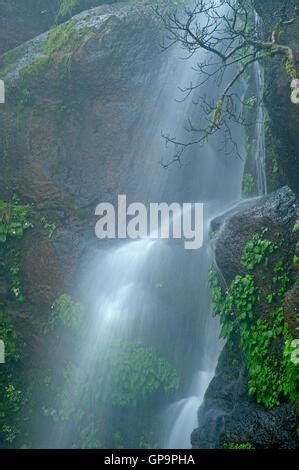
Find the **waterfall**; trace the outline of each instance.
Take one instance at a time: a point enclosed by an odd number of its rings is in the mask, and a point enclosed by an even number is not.
[[[165,143],[161,137],[161,131],[185,140],[191,138],[184,128],[187,117],[200,121],[200,110],[192,96],[182,101],[179,89],[196,82],[198,73],[195,69],[198,58],[196,54],[182,59],[183,51],[178,47],[168,54],[165,66],[151,88],[154,115],[145,113],[136,127],[130,146],[129,158],[123,162],[120,194],[125,193],[128,180],[134,186],[138,201],[204,202],[204,246],[196,252],[184,250],[183,243],[164,240],[127,240],[99,243],[98,247],[93,246],[83,262],[79,289],[90,316],[90,327],[83,344],[78,345],[78,370],[72,385],[78,392],[72,406],[79,409],[84,396],[84,385],[92,379],[97,352],[110,340],[116,341],[132,341],[156,348],[165,357],[175,365],[183,378],[183,384],[193,383],[191,388],[182,387],[175,403],[168,403],[161,412],[163,436],[156,436],[159,447],[190,448],[190,435],[196,424],[197,412],[209,383],[213,377],[219,354],[223,345],[219,338],[219,320],[212,317],[210,293],[208,282],[208,270],[213,262],[213,253],[209,236],[210,222],[218,213],[232,207],[240,198],[244,161],[219,150],[222,143],[219,137],[199,148],[195,146],[187,148],[183,168],[173,166],[166,170],[159,165],[162,156],[171,160],[173,149],[165,147]],[[47,434],[40,446],[67,447],[72,443],[72,430],[66,422],[52,437]],[[99,373],[103,391],[110,371],[103,362]],[[218,89],[206,84],[203,93],[212,99],[218,99]],[[244,142],[244,132],[242,128],[234,127],[235,138],[241,148]]]
[[[197,423],[196,415],[203,401],[205,393],[211,380],[214,375],[220,351],[223,345],[218,339],[214,332],[214,337],[209,339],[205,352],[205,356],[208,361],[204,361],[207,366],[204,371],[200,371],[197,376],[196,388],[192,390],[187,398],[181,400],[170,406],[165,415],[165,420],[167,424],[168,434],[164,442],[164,447],[177,449],[182,448],[190,448],[190,436]],[[263,100],[264,88],[264,69],[262,64],[258,61],[254,63],[253,72],[257,94],[257,102],[258,104],[253,154],[256,168],[258,197],[267,194],[266,164],[265,131],[264,124],[265,122],[266,112]],[[241,201],[241,193],[236,192],[235,196],[237,203],[228,203],[221,215],[230,215],[234,212],[238,212],[242,206],[251,205],[256,198]],[[208,324],[208,328],[209,333],[217,331],[217,327],[213,323],[210,306]],[[207,253],[211,264],[218,268],[213,257],[213,244],[211,241]],[[262,29],[261,19],[255,11],[255,23],[258,30]],[[188,431],[189,435],[187,440],[184,431]],[[239,176],[237,173],[233,172],[235,179]],[[223,279],[221,271],[219,276]],[[214,212],[215,217],[219,215]],[[176,415],[176,419],[172,418]]]
[[[256,170],[257,182],[257,191],[258,195],[263,195],[267,194],[266,164],[266,157],[265,138],[264,125],[266,116],[266,112],[263,99],[264,89],[264,68],[262,63],[257,60],[254,64],[254,76],[257,93],[257,115],[255,129],[255,135],[253,152]],[[262,31],[262,21],[258,14],[255,11],[255,24],[257,31]]]

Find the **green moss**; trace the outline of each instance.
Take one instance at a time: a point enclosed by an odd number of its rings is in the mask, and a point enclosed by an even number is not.
[[[48,65],[49,61],[49,57],[45,56],[43,57],[39,57],[35,59],[29,64],[22,69],[21,72],[22,79],[26,79],[27,77],[31,77],[37,75],[43,71],[44,70],[45,70]]]
[[[255,190],[255,182],[254,177],[251,173],[247,172],[244,175],[243,179],[242,188],[242,197],[248,197],[253,195]]]
[[[2,65],[0,71],[1,78],[3,78],[11,72],[13,71],[16,62],[21,54],[19,50],[13,50],[3,54],[2,59]]]
[[[13,322],[12,318],[3,312],[1,312],[0,317],[0,339],[4,342],[5,346],[5,358],[6,362],[11,363],[9,364],[19,362],[22,356],[22,351],[20,342],[18,338],[17,332]]]
[[[245,443],[225,443],[223,447],[224,449],[231,450],[254,450],[255,448],[256,447],[252,444],[248,442],[243,442]]]
[[[21,74],[23,79],[29,78],[38,75],[44,71],[49,67],[49,64],[59,52],[63,52],[62,56],[58,59],[60,66],[66,71],[69,69],[71,61],[74,55],[87,41],[93,33],[91,28],[76,28],[77,21],[73,19],[57,27],[49,33],[46,41],[40,45],[37,51],[43,55],[34,59],[32,62],[22,69]]]
[[[252,96],[247,99],[245,104],[247,104],[245,105],[251,109],[255,108],[257,105],[258,100],[257,99],[255,96]]]
[[[252,148],[250,137],[246,134],[245,137],[245,146],[246,156],[248,157],[250,155]]]
[[[297,74],[296,67],[287,59],[285,59],[283,63],[284,67],[285,70],[287,74],[290,79],[296,78]]]
[[[58,11],[57,15],[57,19],[63,18],[72,14],[75,7],[79,4],[81,0],[60,0],[59,10]]]
[[[80,30],[76,31],[74,28],[77,22],[75,20],[71,20],[63,25],[59,26],[50,32],[48,36],[47,41],[39,47],[39,51],[43,53],[49,57],[63,48],[72,43],[75,42],[75,38]]]
[[[52,238],[52,237],[55,233],[57,229],[57,227],[55,223],[50,223],[45,216],[44,216],[40,218],[40,221],[44,229],[47,231],[49,239],[50,238]]]
[[[7,279],[9,286],[9,291],[15,301],[20,302],[25,301],[23,293],[21,270],[22,246],[20,242],[26,232],[34,227],[48,231],[47,232],[50,238],[56,230],[56,225],[47,221],[45,217],[41,217],[31,206],[22,204],[15,195],[9,203],[0,199],[0,244],[3,248],[0,261],[0,274]]]
[[[273,160],[272,163],[272,172],[273,174],[277,174],[279,171],[279,166],[277,160]]]

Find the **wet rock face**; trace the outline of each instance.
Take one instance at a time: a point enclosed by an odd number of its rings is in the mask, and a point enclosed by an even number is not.
[[[264,98],[269,118],[267,126],[268,130],[266,134],[267,174],[268,185],[271,190],[275,190],[283,184],[288,184],[298,197],[299,191],[298,175],[299,169],[299,136],[298,132],[299,122],[299,118],[298,105],[293,104],[290,99],[291,91],[290,87],[291,79],[286,71],[281,57],[265,62],[265,91]],[[296,1],[292,0],[287,0],[283,2],[276,0],[255,0],[255,7],[264,24],[264,29],[267,33],[268,38],[276,22],[275,16],[272,12],[282,12],[286,18],[293,18]],[[298,32],[299,17],[294,24],[284,28],[284,33],[281,38],[282,43],[290,45],[298,54],[299,49]]]
[[[191,439],[193,448],[204,448],[211,449],[221,447],[224,442],[230,442],[239,443],[250,442],[257,448],[296,448],[296,417],[293,405],[285,403],[268,412],[248,397],[247,388],[247,377],[243,366],[232,367],[231,362],[227,360],[227,363],[222,365],[209,387],[204,403],[200,409],[198,417],[200,425],[192,434]],[[230,356],[225,347],[222,355]]]
[[[122,4],[115,6],[99,7],[74,17],[70,40],[61,47],[52,46],[48,33],[17,49],[15,63],[8,70],[6,78],[8,86],[6,112],[2,122],[2,143],[10,160],[5,162],[5,171],[1,172],[0,181],[2,188],[6,186],[17,187],[21,196],[46,207],[54,208],[76,206],[85,207],[102,199],[112,199],[119,188],[119,180],[128,161],[129,145],[133,138],[136,125],[145,113],[150,115],[152,103],[151,85],[167,56],[161,54],[159,39],[161,28],[151,8],[132,4]],[[54,48],[49,54],[46,48]]]
[[[27,312],[35,326],[25,327],[30,331],[39,326],[42,316],[47,315],[55,298],[64,292],[72,292],[75,277],[82,254],[94,236],[94,209],[100,201],[114,201],[118,194],[135,191],[136,181],[129,176],[125,182],[122,175],[130,175],[128,168],[132,161],[130,146],[133,140],[140,142],[142,136],[136,134],[136,124],[146,115],[152,118],[155,102],[152,95],[160,91],[153,83],[166,62],[166,55],[161,54],[160,39],[161,26],[151,8],[140,3],[123,3],[113,6],[107,5],[83,12],[71,20],[68,41],[60,42],[65,32],[65,25],[58,27],[58,34],[45,33],[16,49],[5,58],[0,58],[1,77],[5,78],[7,89],[6,106],[1,108],[0,125],[0,199],[9,200],[15,192],[24,203],[32,203],[35,209],[46,215],[48,220],[55,222],[57,229],[50,241],[45,234],[29,233],[23,246],[22,275],[26,299],[30,301]],[[7,292],[6,284],[0,280],[0,291]]]
[[[192,434],[192,444],[194,448],[220,448],[227,442],[240,443],[249,442],[257,448],[294,448],[296,444],[296,416],[294,405],[285,402],[269,411],[255,402],[255,398],[248,395],[247,378],[246,370],[238,344],[238,337],[235,341],[231,341],[226,344],[219,359],[216,374],[207,391],[203,404],[198,412],[199,426]],[[229,285],[236,275],[243,273],[240,263],[241,252],[245,244],[256,233],[268,227],[267,238],[275,233],[282,237],[284,241],[278,255],[278,259],[292,259],[296,243],[292,231],[296,217],[295,195],[288,187],[284,187],[277,191],[257,201],[252,208],[241,211],[224,219],[216,219],[212,225],[216,231],[215,240],[216,262],[224,277],[225,281]],[[287,294],[284,301],[286,305],[285,315],[291,329],[296,315],[292,305],[298,301],[298,294],[294,286]],[[256,282],[259,287],[272,278],[270,273],[255,273]],[[258,314],[262,317],[267,315],[267,307],[261,302],[258,308]]]
[[[59,22],[71,15],[66,14],[64,18],[57,16],[62,0],[0,0],[0,54],[10,50],[46,31]],[[75,14],[86,9],[103,4],[115,3],[113,0],[78,0],[78,4],[72,9],[72,14]]]
[[[20,1],[16,0],[0,0],[0,54],[9,50],[17,46],[23,42],[36,36],[49,28],[54,16],[54,11],[53,6],[55,2],[47,2],[40,0],[24,0]],[[42,5],[43,3],[49,5],[46,12]]]
[[[251,238],[254,233],[267,228],[270,234],[276,230],[280,231],[282,235],[288,236],[291,230],[295,217],[295,203],[296,199],[294,193],[287,187],[283,187],[278,191],[259,200],[253,208],[231,216],[226,220],[220,218],[216,219],[212,222],[212,229],[220,228],[215,238],[215,247],[217,263],[225,278],[227,283],[230,283],[238,272],[242,272],[240,265],[240,259],[242,251],[247,241]]]

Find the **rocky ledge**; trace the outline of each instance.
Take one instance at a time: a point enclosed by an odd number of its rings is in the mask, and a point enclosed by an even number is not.
[[[252,448],[294,448],[296,444],[296,416],[295,405],[283,397],[279,405],[268,409],[257,402],[255,396],[248,396],[248,375],[237,332],[235,332],[235,339],[228,339],[220,357],[215,375],[206,393],[204,401],[198,412],[198,428],[194,430],[191,437],[193,448],[218,448],[227,447],[231,444],[236,447],[246,443]],[[254,234],[267,230],[267,237],[273,240],[281,238],[282,242],[277,252],[269,257],[265,263],[254,270],[254,277],[260,292],[255,321],[269,317],[269,305],[264,300],[267,288],[266,284],[271,284],[273,266],[279,262],[286,263],[290,272],[289,287],[285,296],[277,301],[276,307],[280,305],[284,310],[284,315],[291,331],[295,336],[296,308],[299,299],[298,285],[296,285],[296,269],[293,264],[294,254],[296,247],[296,234],[293,229],[296,218],[295,196],[287,186],[257,201],[253,207],[218,219],[213,222],[216,262],[224,277],[225,284],[229,285],[236,275],[244,275],[245,270],[240,261],[242,250]]]

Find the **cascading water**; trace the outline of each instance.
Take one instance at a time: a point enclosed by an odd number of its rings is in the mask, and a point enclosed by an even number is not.
[[[208,327],[206,333],[209,339],[206,343],[205,355],[206,359],[204,362],[206,365],[204,371],[200,371],[197,376],[195,390],[193,385],[187,398],[181,400],[170,406],[165,415],[167,436],[164,442],[164,447],[172,449],[186,448],[190,448],[190,437],[193,430],[197,424],[197,413],[199,408],[203,401],[205,393],[214,374],[220,352],[223,345],[219,340],[217,334],[218,330],[212,318],[211,305],[209,308]],[[264,85],[264,69],[262,64],[257,61],[253,65],[258,106],[255,130],[254,158],[256,167],[257,187],[258,197],[267,194],[267,185],[266,172],[265,131],[264,126],[266,113],[263,101]],[[245,199],[242,203],[241,192],[235,192],[235,202],[228,202],[222,215],[234,212],[238,212],[240,206],[246,204]],[[206,252],[211,267],[213,265],[217,268],[214,257],[212,243],[209,243]],[[255,23],[258,30],[262,29],[261,19],[255,11]],[[212,220],[217,215],[217,204],[209,220]],[[236,178],[240,177],[237,171],[233,171],[232,176]],[[211,332],[214,333],[211,338]]]
[[[213,263],[213,255],[209,235],[210,221],[221,212],[225,211],[240,200],[244,160],[236,158],[219,151],[221,142],[216,139],[200,148],[190,147],[185,155],[186,163],[182,168],[170,167],[167,171],[158,164],[167,151],[166,159],[171,158],[173,149],[166,149],[161,134],[161,130],[184,140],[190,136],[182,130],[187,117],[200,120],[200,109],[193,103],[191,95],[187,101],[175,100],[181,97],[178,88],[195,81],[198,73],[195,68],[198,59],[195,55],[181,60],[182,50],[176,47],[168,57],[168,61],[152,88],[156,91],[151,97],[155,111],[155,119],[150,115],[144,115],[137,126],[130,147],[130,157],[123,163],[120,193],[125,193],[128,180],[134,188],[134,195],[128,195],[129,200],[136,196],[140,202],[204,202],[204,245],[199,251],[186,251],[182,242],[148,239],[132,241],[103,242],[100,248],[92,248],[83,265],[80,285],[83,299],[91,316],[89,331],[83,345],[79,346],[80,355],[78,371],[72,384],[80,391],[71,406],[78,407],[84,394],[84,386],[92,377],[97,352],[110,340],[115,341],[116,354],[118,341],[135,341],[157,349],[177,367],[184,381],[176,403],[167,405],[161,412],[163,435],[156,437],[158,447],[190,448],[190,435],[196,424],[197,412],[214,372],[222,344],[219,338],[219,322],[211,316],[211,302],[208,281],[208,270]],[[70,446],[72,429],[66,424],[61,427],[61,431],[51,438],[47,435],[45,441],[53,447],[66,447]],[[99,373],[103,392],[110,371],[103,362]],[[236,142],[243,149],[244,135],[242,128],[236,126],[233,130]],[[202,92],[212,100],[218,98],[218,86],[215,91],[208,83]],[[185,385],[193,383],[191,389]]]
[[[254,74],[257,93],[257,104],[258,102],[257,117],[255,131],[254,148],[253,150],[256,169],[257,185],[257,190],[259,196],[267,194],[266,164],[265,136],[264,129],[265,116],[266,112],[263,99],[264,87],[264,68],[262,63],[257,60],[254,64]],[[255,11],[255,24],[257,31],[262,31],[262,21],[258,14]]]

